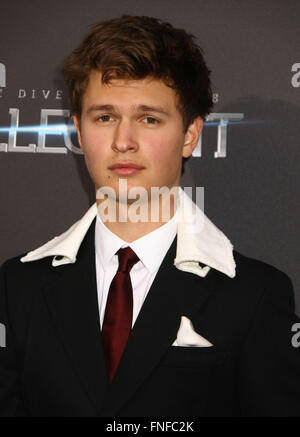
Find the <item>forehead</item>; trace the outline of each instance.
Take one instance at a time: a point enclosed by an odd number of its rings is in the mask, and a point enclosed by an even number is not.
[[[83,97],[83,105],[94,103],[95,99],[99,103],[105,100],[107,103],[114,104],[131,103],[131,105],[143,103],[146,104],[159,104],[170,110],[177,110],[177,99],[175,91],[164,83],[163,80],[153,78],[149,76],[145,78],[136,80],[132,79],[113,79],[108,83],[102,84],[102,72],[93,70],[90,75],[88,85]],[[111,100],[108,103],[107,99]]]

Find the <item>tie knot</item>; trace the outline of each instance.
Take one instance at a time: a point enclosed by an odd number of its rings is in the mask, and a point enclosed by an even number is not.
[[[129,246],[125,248],[120,248],[116,253],[118,256],[119,260],[119,264],[118,271],[125,272],[130,272],[130,271],[135,263],[139,261],[138,257],[132,249]]]

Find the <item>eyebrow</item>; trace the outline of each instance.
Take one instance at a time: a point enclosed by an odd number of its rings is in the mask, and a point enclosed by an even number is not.
[[[141,104],[139,105],[134,105],[133,107],[136,113],[137,112],[151,112],[160,113],[167,116],[170,116],[170,112],[165,109],[165,108],[157,106],[150,106]],[[103,105],[91,105],[87,110],[87,114],[90,114],[91,112],[102,111],[116,111],[117,109],[118,108],[112,105],[105,104]]]
[[[136,108],[137,111],[152,112],[160,113],[165,115],[168,116],[170,115],[170,112],[166,109],[162,107],[153,106],[143,105],[138,105]]]
[[[113,107],[115,106],[106,104],[107,105],[92,105],[86,110],[87,114],[92,113],[90,112],[103,111],[112,111],[116,109]]]

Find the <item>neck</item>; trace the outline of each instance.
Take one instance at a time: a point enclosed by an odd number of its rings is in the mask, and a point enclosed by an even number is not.
[[[172,191],[175,195],[163,195],[153,198],[149,201],[144,202],[141,198],[137,201],[127,199],[127,203],[121,202],[117,199],[106,198],[102,199],[97,199],[98,212],[102,221],[107,228],[121,239],[129,243],[134,241],[162,226],[170,220],[174,215],[177,209],[178,191],[178,187],[173,187]]]

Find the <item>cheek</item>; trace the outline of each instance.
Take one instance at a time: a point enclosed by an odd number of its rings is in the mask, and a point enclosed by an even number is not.
[[[82,132],[82,142],[84,150],[84,152],[87,158],[89,157],[93,157],[100,156],[104,154],[105,149],[104,145],[106,144],[105,136],[103,135],[100,136],[96,134],[91,130],[87,130]]]
[[[148,151],[149,151],[148,156],[156,166],[163,168],[168,168],[172,167],[177,168],[178,164],[178,161],[181,161],[182,155],[182,145],[180,141],[182,137],[173,135],[165,135],[152,140],[149,144]]]

